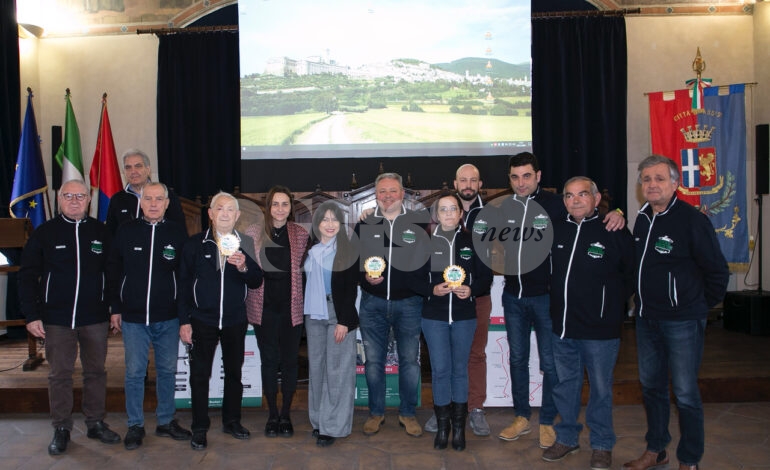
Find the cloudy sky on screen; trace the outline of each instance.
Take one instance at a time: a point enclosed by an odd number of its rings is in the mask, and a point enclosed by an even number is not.
[[[530,55],[530,0],[279,0],[240,0],[238,4],[241,53],[241,76],[253,73],[262,73],[269,57],[288,57],[292,59],[303,59],[314,56],[328,57],[339,65],[354,67],[365,64],[381,63],[397,58],[413,58],[431,63],[448,62],[466,57],[486,57],[513,63],[529,62]]]

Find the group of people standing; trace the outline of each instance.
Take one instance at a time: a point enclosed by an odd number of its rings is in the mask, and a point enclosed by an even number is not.
[[[667,464],[669,400],[667,374],[671,373],[682,435],[677,453],[681,468],[696,468],[703,453],[703,412],[697,385],[707,310],[723,298],[729,273],[708,218],[676,197],[680,171],[672,160],[652,155],[639,164],[639,180],[645,200],[631,236],[621,210],[599,216],[600,193],[594,181],[582,176],[569,179],[560,195],[543,190],[538,159],[529,152],[511,156],[508,167],[512,194],[496,205],[484,205],[480,193],[483,184],[477,168],[469,163],[457,168],[453,191],[440,194],[430,209],[409,210],[399,174],[381,173],[375,181],[376,203],[348,233],[345,213],[331,200],[316,208],[309,231],[294,221],[294,198],[288,187],[276,186],[267,194],[264,226],[253,224],[241,231],[234,229],[240,215],[238,200],[227,192],[213,196],[209,209],[210,229],[188,238],[178,200],[163,184],[150,182],[150,159],[137,149],[123,155],[127,187],[111,201],[107,225],[86,216],[91,193],[82,181],[66,181],[58,195],[62,214],[36,229],[22,255],[20,293],[29,332],[45,339],[50,370],[49,393],[55,435],[47,451],[54,456],[65,452],[72,428],[72,373],[79,344],[84,378],[83,408],[89,437],[116,444],[122,439],[104,423],[107,331],[122,331],[126,354],[127,449],[137,449],[144,440],[143,395],[150,344],[154,350],[157,379],[156,436],[190,441],[193,450],[207,448],[209,379],[217,343],[221,345],[224,375],[222,431],[242,440],[251,434],[241,423],[242,371],[247,326],[253,325],[260,353],[263,392],[269,412],[263,435],[290,438],[294,433],[290,413],[297,386],[298,356],[304,323],[309,356],[309,416],[317,446],[326,447],[352,432],[355,387],[356,329],[360,327],[364,351],[369,414],[363,425],[364,435],[375,435],[385,423],[385,366],[391,335],[397,344],[399,393],[398,422],[411,437],[424,433],[416,417],[420,373],[419,346],[422,333],[430,355],[434,413],[424,428],[435,433],[434,448],[464,450],[466,420],[476,436],[490,435],[483,407],[486,396],[486,347],[491,306],[492,252],[496,246],[504,255],[502,304],[509,347],[514,416],[512,424],[499,432],[498,438],[511,442],[530,432],[529,373],[530,334],[534,329],[543,379],[542,404],[539,414],[539,441],[545,461],[557,461],[578,451],[580,397],[585,369],[591,386],[585,423],[591,428],[591,469],[610,469],[615,438],[612,423],[612,377],[629,298],[634,296],[640,377],[648,420],[647,452],[622,468],[640,470]],[[174,386],[179,338],[188,347],[192,406],[191,432],[175,421]]]

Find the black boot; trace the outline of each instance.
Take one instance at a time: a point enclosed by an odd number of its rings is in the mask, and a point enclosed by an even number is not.
[[[459,403],[453,402],[452,405],[452,446],[454,450],[461,451],[465,449],[466,442],[465,435],[466,420],[468,413],[467,402],[463,403]]]
[[[434,449],[442,450],[447,448],[451,424],[450,420],[451,414],[451,406],[447,405],[439,406],[434,404],[434,410],[437,422],[437,431],[434,440]]]
[[[68,444],[70,440],[70,431],[63,427],[57,427],[55,430],[54,436],[48,448],[48,453],[51,455],[59,455],[65,452]],[[445,440],[445,448],[446,446],[446,438]]]

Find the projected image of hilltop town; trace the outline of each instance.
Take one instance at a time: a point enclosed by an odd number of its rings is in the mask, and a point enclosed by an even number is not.
[[[352,9],[345,18],[325,16],[329,10],[345,11],[345,5],[307,12],[317,30],[303,28],[296,9],[288,22],[284,2],[257,2],[250,6],[242,0],[241,27],[241,141],[244,151],[289,152],[306,148],[377,149],[393,155],[412,155],[418,145],[421,155],[444,154],[454,147],[458,154],[491,154],[510,153],[505,147],[529,146],[531,142],[531,90],[529,52],[528,7],[510,7],[510,1],[500,1],[500,8],[480,8],[468,2],[441,3],[446,20],[442,23],[442,15],[435,12],[433,27],[412,19],[436,2],[380,2],[361,9],[361,2],[340,0]],[[501,21],[500,15],[519,13],[526,9],[527,31],[522,43],[513,44],[521,35],[510,31],[520,23]],[[253,34],[244,29],[244,16],[257,15],[260,20]],[[283,26],[267,19],[271,13],[287,23]],[[409,11],[409,21],[398,19]]]

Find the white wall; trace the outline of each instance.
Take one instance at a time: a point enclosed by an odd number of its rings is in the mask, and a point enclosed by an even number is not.
[[[759,82],[757,86],[747,87],[748,104],[747,108],[748,156],[747,174],[748,200],[753,201],[755,188],[754,139],[754,125],[767,121],[770,116],[767,87],[770,82],[770,65],[768,61],[770,4],[755,4],[755,15],[643,17],[627,16],[628,72],[628,212],[631,216],[631,223],[642,202],[636,181],[636,165],[650,153],[649,122],[649,107],[645,93],[685,88],[685,81],[696,76],[691,67],[698,46],[707,66],[703,78],[712,78],[714,85]],[[756,232],[758,215],[757,205],[749,202],[747,210],[750,233]],[[745,289],[743,272],[733,276],[730,289]],[[748,282],[757,282],[756,258]],[[764,219],[770,218],[769,201],[762,210]],[[766,241],[764,253],[770,253],[770,241]],[[764,266],[763,275],[767,278],[768,266]]]
[[[20,54],[22,111],[21,120],[26,110],[27,87],[31,87],[34,95],[33,102],[48,181],[52,183],[51,170],[51,127],[56,125],[64,127],[65,113],[64,91],[70,87],[72,104],[80,132],[85,177],[87,182],[95,148],[101,109],[102,93],[108,93],[108,109],[112,132],[118,156],[127,148],[140,148],[150,156],[153,169],[153,179],[157,180],[156,128],[157,64],[158,39],[153,35],[132,35],[94,36],[83,38],[19,39]],[[1,275],[0,281],[0,318],[5,318],[6,275]]]
[[[87,181],[95,148],[101,109],[102,93],[107,93],[108,109],[116,150],[119,157],[126,148],[140,148],[149,154],[153,167],[153,178],[157,179],[156,132],[157,59],[158,41],[154,35],[123,35],[80,38],[20,39],[22,96],[26,96],[26,86],[32,86],[34,93],[34,103],[38,128],[42,141],[41,145],[49,179],[51,174],[51,126],[58,125],[64,127],[65,111],[65,88],[71,89],[71,99],[80,132],[85,176]]]

